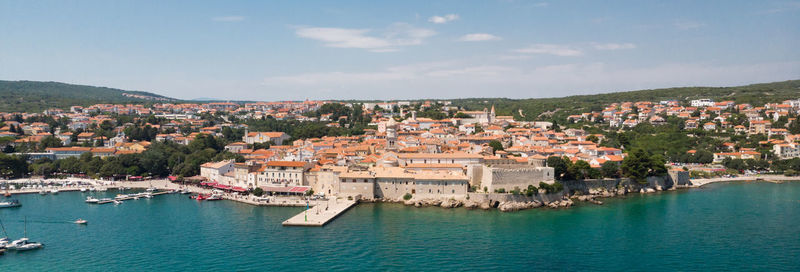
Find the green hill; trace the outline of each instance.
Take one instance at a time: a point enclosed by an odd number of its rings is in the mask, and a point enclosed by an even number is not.
[[[689,87],[658,89],[572,96],[557,98],[517,99],[495,98],[475,98],[450,100],[454,105],[463,107],[470,110],[481,110],[494,105],[498,115],[514,115],[517,120],[550,120],[554,118],[562,120],[571,114],[594,111],[601,111],[606,105],[616,102],[657,101],[668,100],[688,101],[693,99],[708,98],[718,101],[732,100],[738,104],[747,103],[756,106],[761,106],[766,103],[771,103],[800,98],[800,80],[791,80],[782,82],[764,83],[733,87]],[[521,109],[524,116],[520,116],[519,111]]]
[[[128,91],[118,89],[52,82],[26,81],[0,81],[0,112],[40,112],[49,108],[58,108],[67,109],[73,105],[86,106],[101,103],[117,104],[130,103],[140,103],[170,101],[176,101],[175,99],[151,93],[139,91]]]

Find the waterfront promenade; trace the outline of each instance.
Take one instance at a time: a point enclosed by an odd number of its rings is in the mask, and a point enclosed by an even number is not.
[[[800,181],[800,176],[793,176],[789,177],[781,175],[747,175],[749,176],[728,177],[724,177],[704,179],[691,179],[690,181],[693,187],[700,187],[708,184],[720,182],[745,181],[757,181],[778,182],[778,183],[786,181]]]

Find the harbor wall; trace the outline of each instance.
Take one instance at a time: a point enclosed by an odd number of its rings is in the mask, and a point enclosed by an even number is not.
[[[566,191],[562,191],[557,193],[544,194],[540,194],[531,196],[508,194],[510,193],[469,193],[468,196],[470,201],[480,202],[484,202],[488,201],[493,203],[500,202],[530,202],[534,201],[543,202],[547,203],[560,200],[566,195]]]

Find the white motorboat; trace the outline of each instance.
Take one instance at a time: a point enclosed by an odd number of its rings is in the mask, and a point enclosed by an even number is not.
[[[123,203],[124,202],[117,200],[115,200],[113,201],[115,205],[118,205]]]
[[[149,198],[147,199],[153,198],[153,195],[150,193],[145,193],[141,194],[142,197]]]
[[[87,203],[98,203],[100,200],[96,198],[89,196],[88,195],[85,201]]]
[[[25,237],[19,239],[12,242],[5,247],[11,250],[23,251],[37,249],[42,248],[44,245],[41,243],[28,241],[30,240],[27,237],[27,221],[25,218],[24,223],[24,229]]]
[[[152,192],[156,191],[156,188],[152,187],[150,187],[145,190],[148,192]]]
[[[5,238],[0,238],[0,249],[3,249],[7,247],[11,242],[9,238],[7,237],[3,237]]]
[[[127,198],[131,196],[124,194],[117,194],[115,198],[115,200],[116,200]]]
[[[21,204],[18,200],[14,199],[10,199],[12,200],[4,201],[0,202],[0,208],[7,208],[20,207],[21,205]]]
[[[86,192],[87,190],[87,188],[83,187],[81,188],[80,189],[81,192]]]
[[[80,219],[80,218],[73,222],[73,223],[81,225],[84,225],[88,224],[88,221],[83,219]]]
[[[29,239],[25,237],[22,238],[14,241],[5,248],[7,248],[12,250],[23,251],[31,250],[36,249],[42,248],[44,246],[42,243],[34,242],[29,241]]]
[[[93,192],[97,190],[96,189],[95,187],[91,187],[90,186],[89,191]]]
[[[214,193],[209,197],[204,200],[211,201],[222,200],[223,198],[224,197],[220,194],[218,193]]]
[[[182,194],[191,194],[191,192],[187,189],[183,189],[179,192]]]
[[[59,193],[59,189],[58,188],[54,188],[50,190],[50,193],[53,194],[57,194]]]
[[[47,191],[46,190],[42,190],[38,193],[41,195],[46,195],[47,193]]]

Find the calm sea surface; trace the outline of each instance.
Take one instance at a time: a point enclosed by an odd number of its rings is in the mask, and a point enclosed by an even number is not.
[[[88,193],[71,192],[45,196],[35,195],[16,196],[24,205],[19,209],[0,209],[0,216],[13,240],[23,235],[23,218],[28,217],[27,231],[31,240],[46,243],[45,249],[28,252],[10,252],[0,258],[0,271],[137,271],[258,270],[262,271],[377,270],[542,270],[668,271],[681,270],[708,271],[800,271],[800,183],[729,183],[712,185],[699,189],[642,196],[635,194],[622,199],[608,199],[603,206],[585,205],[562,210],[537,209],[513,213],[460,209],[416,208],[392,204],[360,204],[323,228],[281,227],[280,222],[299,212],[303,208],[257,207],[227,201],[197,202],[184,195],[162,195],[151,199],[131,200],[119,205],[87,205],[82,201]],[[80,217],[89,220],[87,227],[66,223]],[[107,196],[115,195],[117,191],[108,191]]]

